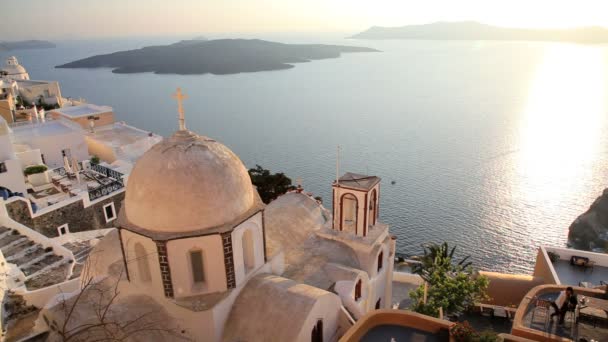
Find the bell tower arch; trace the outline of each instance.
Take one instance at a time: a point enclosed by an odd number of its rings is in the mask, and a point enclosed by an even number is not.
[[[367,236],[368,231],[374,227],[377,221],[379,204],[380,178],[375,176],[369,176],[347,172],[332,184],[333,192],[333,217],[332,228],[337,231],[348,233],[363,237]]]

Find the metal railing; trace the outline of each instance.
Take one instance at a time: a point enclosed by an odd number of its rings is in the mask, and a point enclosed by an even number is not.
[[[124,188],[124,184],[122,180],[117,180],[113,182],[102,186],[93,190],[88,190],[89,198],[91,201],[105,196],[121,189]]]
[[[91,170],[92,170],[107,177],[109,177],[113,178],[117,180],[122,180],[123,174],[112,169],[102,166],[98,164],[91,164],[90,166]]]

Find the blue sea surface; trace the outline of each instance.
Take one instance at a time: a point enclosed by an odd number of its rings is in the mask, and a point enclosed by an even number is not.
[[[171,95],[178,86],[190,96],[185,102],[188,129],[223,142],[237,153],[249,168],[259,164],[274,171],[284,172],[293,179],[301,178],[305,189],[322,197],[331,209],[331,184],[336,175],[336,146],[341,145],[340,170],[381,176],[380,217],[396,236],[399,253],[420,254],[422,243],[447,241],[458,246],[460,254],[470,254],[478,268],[511,273],[531,273],[538,245],[566,246],[568,227],[608,185],[608,47],[536,42],[446,41],[359,41],[333,37],[266,37],[285,42],[317,42],[374,47],[383,52],[346,54],[339,58],[302,63],[288,70],[228,75],[198,75],[114,74],[108,69],[57,69],[53,66],[97,54],[175,42],[180,38],[153,38],[82,41],[60,41],[56,49],[13,51],[34,79],[59,80],[64,97],[84,98],[91,103],[113,106],[118,120],[167,136],[177,129],[176,104]]]

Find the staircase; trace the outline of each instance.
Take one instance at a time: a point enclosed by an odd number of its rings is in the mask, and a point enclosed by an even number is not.
[[[24,274],[26,283],[38,277],[43,277],[47,272],[55,269],[61,266],[67,262],[63,256],[55,254],[51,247],[44,248],[42,245],[31,240],[17,231],[9,228],[0,226],[0,248],[7,262],[16,265]]]

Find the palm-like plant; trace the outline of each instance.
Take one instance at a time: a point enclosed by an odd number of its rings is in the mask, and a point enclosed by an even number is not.
[[[423,255],[415,258],[419,263],[414,264],[412,267],[412,272],[419,275],[427,282],[432,283],[432,274],[434,274],[436,270],[448,270],[451,272],[455,272],[459,271],[464,272],[470,272],[470,267],[472,263],[467,261],[471,256],[466,256],[461,260],[454,264],[454,254],[456,249],[456,245],[450,249],[447,242],[443,242],[442,244],[429,243],[422,246],[424,253]]]

